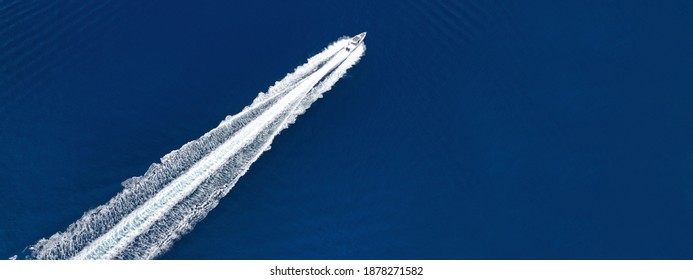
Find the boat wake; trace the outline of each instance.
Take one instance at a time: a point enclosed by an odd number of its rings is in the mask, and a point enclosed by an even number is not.
[[[365,54],[365,45],[361,44],[352,51],[346,51],[349,38],[343,38],[333,43],[274,85],[265,93],[260,93],[251,104],[235,115],[229,116],[216,127],[198,139],[190,142],[162,157],[160,163],[153,163],[144,175],[131,178],[123,182],[124,189],[106,203],[87,212],[64,231],[39,241],[30,248],[29,259],[152,259],[163,253],[181,236],[188,232],[214,208],[262,153],[270,148],[271,141],[327,91]]]

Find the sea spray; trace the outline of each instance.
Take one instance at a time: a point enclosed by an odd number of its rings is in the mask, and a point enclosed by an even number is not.
[[[317,71],[341,51],[347,40],[341,39],[331,45],[271,87],[266,93],[260,93],[251,104],[234,116],[229,116],[215,128],[196,140],[189,142],[179,149],[171,152],[162,158],[160,163],[153,164],[143,176],[131,178],[123,182],[124,190],[105,204],[86,212],[82,218],[68,227],[66,231],[57,233],[47,239],[43,239],[31,247],[31,258],[42,259],[64,259],[79,256],[90,258],[79,253],[89,246],[100,246],[92,242],[101,238],[126,217],[154,197],[165,187],[236,134],[242,129],[272,108],[307,77]],[[165,211],[156,220],[134,236],[129,237],[127,242],[97,258],[144,259],[154,258],[169,248],[174,241],[187,232],[210,211],[248,169],[250,165],[269,147],[273,138],[291,123],[338,80],[352,66],[356,63],[366,50],[363,44],[343,62],[299,98],[290,101],[283,111],[275,113],[263,129],[248,136],[247,142],[240,146],[213,172],[200,179],[199,185],[183,198]]]

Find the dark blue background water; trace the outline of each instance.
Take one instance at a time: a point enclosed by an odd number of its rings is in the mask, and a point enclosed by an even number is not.
[[[693,3],[685,1],[349,1],[289,1],[226,3],[220,1],[98,2],[5,1],[0,6],[0,255],[8,257],[66,227],[89,209],[101,204],[121,190],[120,181],[143,174],[159,157],[214,128],[226,115],[236,114],[262,91],[340,36],[368,31],[366,56],[294,125],[275,139],[272,150],[263,155],[215,210],[161,258],[170,259],[652,259],[693,258]]]

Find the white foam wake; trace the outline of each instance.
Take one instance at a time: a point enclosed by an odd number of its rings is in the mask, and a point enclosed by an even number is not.
[[[360,58],[366,52],[363,45],[350,53],[344,50],[347,40],[341,38],[271,87],[267,93],[260,93],[253,103],[234,116],[229,116],[217,127],[196,140],[188,143],[163,157],[160,163],[153,164],[143,176],[130,178],[123,183],[125,189],[105,204],[89,211],[65,231],[41,240],[31,248],[31,258],[42,259],[147,259],[156,257],[168,248],[182,235],[186,233],[212,209],[263,152],[268,149],[274,137],[290,124],[326,91],[330,89]]]

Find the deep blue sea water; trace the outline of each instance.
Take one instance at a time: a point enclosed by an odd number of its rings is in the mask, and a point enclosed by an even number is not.
[[[288,72],[341,36],[368,31],[366,56],[341,81],[293,125],[276,138],[272,146],[209,215],[160,258],[169,259],[693,259],[693,45],[693,1],[353,1],[176,1],[96,1],[92,2],[0,1],[0,209],[0,258],[18,254],[38,240],[63,230],[89,209],[102,204],[121,190],[121,181],[142,174],[162,156],[212,129],[227,115],[235,114]]]

